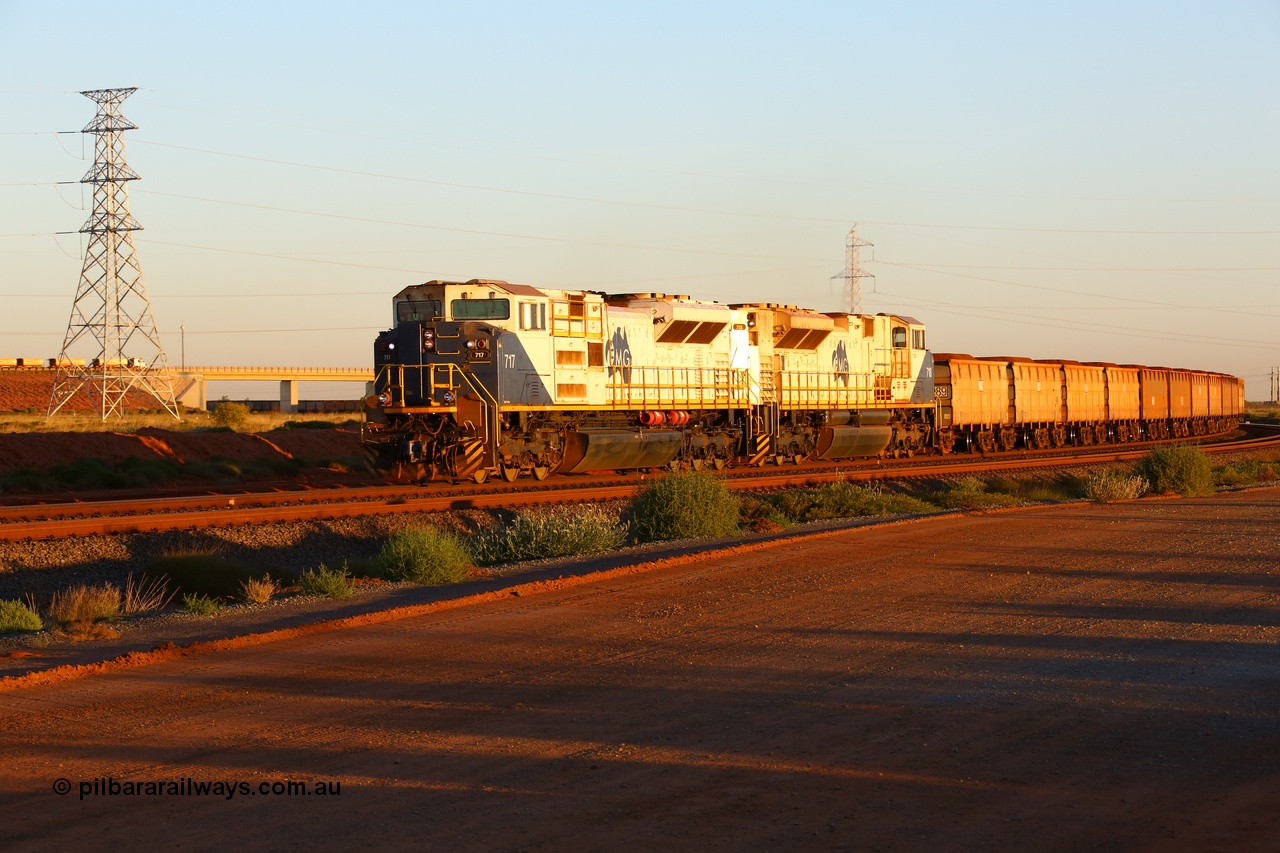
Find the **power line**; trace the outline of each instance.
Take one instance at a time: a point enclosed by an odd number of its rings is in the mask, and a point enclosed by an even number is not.
[[[770,255],[760,255],[744,253],[645,245],[578,240],[560,237],[462,228],[354,216],[203,197],[143,190],[138,190],[143,194],[270,211],[315,217],[447,232],[530,240],[562,244],[636,250],[651,252],[657,251],[698,255],[809,262],[817,259]]]
[[[1154,230],[1106,229],[1035,228],[1031,227],[968,225],[862,220],[867,224],[890,227],[1011,232],[1075,234],[1124,235],[1155,235],[1159,236],[1174,235],[1199,236],[1252,236],[1280,234],[1280,230]]]
[[[185,146],[154,142],[143,142],[143,144],[172,149],[312,170],[470,190],[548,199],[618,206],[645,209],[700,213],[740,217],[830,223],[844,221],[835,218],[801,217],[779,214],[764,214],[752,212],[625,201],[592,197],[568,195],[455,182],[313,164]]]
[[[936,269],[931,269],[908,264],[880,261],[887,265],[924,272],[1005,285],[1014,287],[1095,298],[1100,298],[1168,308],[1184,308],[1218,313],[1239,314],[1252,317],[1267,316],[1279,316],[1240,311],[1214,306],[1192,306],[1160,301],[1149,300],[1105,294],[1084,292],[1041,285],[1035,285]]]

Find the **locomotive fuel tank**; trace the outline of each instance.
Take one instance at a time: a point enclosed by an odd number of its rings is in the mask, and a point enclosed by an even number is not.
[[[674,460],[683,447],[684,435],[681,430],[648,430],[580,429],[566,432],[564,459],[559,469],[560,473],[576,473],[595,470],[664,467]]]
[[[893,429],[889,424],[891,412],[884,410],[834,413],[819,430],[815,459],[835,459],[862,456],[877,456],[887,447],[892,437]]]

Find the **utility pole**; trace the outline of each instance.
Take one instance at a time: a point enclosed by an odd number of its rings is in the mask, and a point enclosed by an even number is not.
[[[1280,404],[1280,367],[1273,367],[1271,371],[1271,391],[1270,400],[1272,404]]]
[[[844,307],[847,313],[861,314],[863,310],[862,297],[862,280],[867,278],[874,279],[874,275],[861,269],[860,250],[867,247],[874,247],[872,243],[859,239],[856,222],[848,234],[846,242],[845,265],[844,270],[831,277],[831,281],[841,281],[844,298]]]
[[[174,417],[180,419],[172,379],[152,312],[131,232],[143,229],[129,212],[127,183],[139,177],[126,165],[123,132],[137,128],[121,114],[120,104],[137,88],[119,88],[80,92],[98,104],[97,116],[81,132],[95,135],[95,161],[81,182],[93,185],[93,211],[80,231],[89,235],[79,282],[53,384],[48,413],[51,418],[82,388],[87,390],[104,422],[112,415],[123,414],[127,395],[134,390],[152,395]],[[86,357],[77,365],[70,355],[81,344],[80,350],[97,355]]]

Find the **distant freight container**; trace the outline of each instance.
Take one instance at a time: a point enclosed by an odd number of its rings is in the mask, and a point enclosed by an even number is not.
[[[1013,394],[1014,415],[1011,422],[1030,425],[1052,424],[1061,420],[1063,407],[1060,365],[1037,362],[1030,359],[1010,358],[1008,368]]]
[[[1074,424],[1101,423],[1107,420],[1105,375],[1102,367],[1081,364],[1080,362],[1061,362],[1065,385],[1066,409],[1065,422]]]
[[[1169,394],[1170,418],[1185,419],[1192,416],[1192,403],[1191,372],[1183,370],[1169,370]]]
[[[1224,413],[1224,402],[1223,397],[1225,380],[1229,378],[1219,374],[1208,374],[1208,410],[1211,417],[1222,417]]]
[[[1210,374],[1197,372],[1190,374],[1190,396],[1192,417],[1203,418],[1210,416],[1209,392],[1210,380]]]
[[[1138,367],[1141,390],[1141,416],[1144,421],[1163,421],[1169,417],[1169,387],[1168,370],[1161,368],[1148,368]]]
[[[935,392],[939,406],[939,427],[945,427],[954,424],[989,426],[1009,424],[1009,381],[1005,363],[1001,361],[977,359],[965,354],[934,354]]]
[[[1089,363],[1103,368],[1106,376],[1107,390],[1107,406],[1110,419],[1115,422],[1136,421],[1141,418],[1141,396],[1138,369],[1107,363]]]

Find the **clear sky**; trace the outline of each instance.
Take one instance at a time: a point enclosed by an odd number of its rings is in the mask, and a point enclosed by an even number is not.
[[[129,163],[143,179],[130,185],[139,254],[171,364],[179,363],[183,324],[187,364],[369,365],[373,335],[390,322],[390,296],[406,285],[434,278],[493,278],[563,288],[676,292],[719,301],[778,301],[837,311],[842,297],[828,279],[842,268],[845,236],[853,222],[870,242],[865,310],[903,313],[926,321],[934,351],[1144,363],[1227,371],[1247,378],[1250,400],[1267,396],[1269,370],[1280,358],[1280,2],[1174,3],[275,3],[0,3],[0,357],[57,355],[78,277],[88,190],[80,186],[93,146],[79,131],[95,113],[79,89],[139,86],[123,110],[141,129],[127,134]]]

